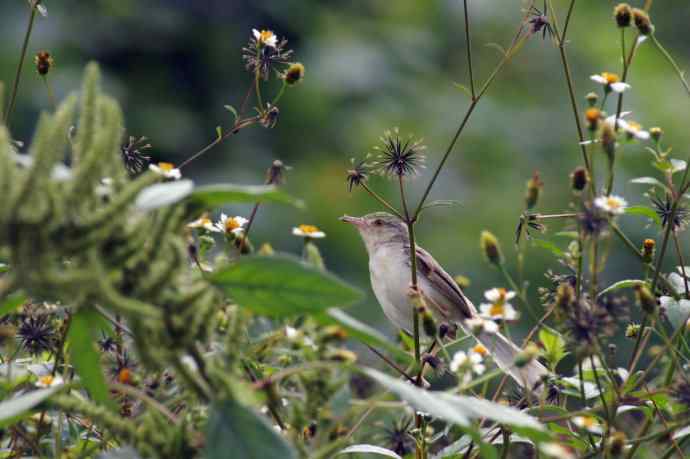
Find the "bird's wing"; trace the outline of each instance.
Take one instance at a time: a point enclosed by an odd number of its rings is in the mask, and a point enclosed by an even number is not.
[[[416,247],[417,265],[418,270],[431,284],[434,288],[446,301],[441,302],[435,301],[433,297],[428,299],[432,300],[438,306],[443,309],[444,315],[448,317],[458,317],[446,309],[452,305],[453,309],[457,310],[463,318],[470,318],[477,314],[472,304],[465,296],[455,281],[440,265],[432,256],[429,252],[420,247]],[[431,296],[427,293],[427,297]]]

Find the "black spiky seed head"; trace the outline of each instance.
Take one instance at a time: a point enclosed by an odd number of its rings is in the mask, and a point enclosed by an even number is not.
[[[377,158],[374,163],[374,167],[380,175],[403,177],[417,175],[419,169],[424,167],[425,156],[421,153],[427,148],[422,143],[421,139],[413,139],[411,136],[405,139],[401,138],[398,128],[392,130],[386,131],[380,139],[383,145],[374,147],[374,150],[379,153]]]

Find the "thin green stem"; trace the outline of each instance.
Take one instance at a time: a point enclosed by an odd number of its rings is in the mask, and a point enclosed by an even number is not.
[[[469,74],[471,95],[473,102],[476,98],[474,83],[473,71],[472,60],[471,43],[470,36],[470,27],[468,9],[467,0],[463,0],[464,11],[465,25],[465,32],[467,55],[467,59]]]
[[[17,68],[12,91],[4,116],[4,124],[9,127],[10,123],[10,117],[13,111],[16,101],[24,63],[26,56],[29,42],[36,16],[37,10],[35,3],[31,3],[31,12],[28,24],[24,38],[20,55],[20,59]]]
[[[362,182],[361,185],[369,194],[389,211],[402,220],[405,221],[405,217],[382,197],[368,186],[366,183]]]
[[[657,48],[673,68],[681,83],[688,94],[690,95],[690,87],[684,76],[684,73],[679,67],[668,51],[665,49],[657,39],[655,33],[652,33],[650,36],[652,41]]]

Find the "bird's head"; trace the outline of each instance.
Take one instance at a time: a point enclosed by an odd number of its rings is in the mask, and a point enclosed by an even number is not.
[[[363,239],[370,253],[380,245],[395,242],[399,242],[404,243],[408,241],[408,231],[404,222],[394,215],[384,212],[376,212],[360,217],[355,217],[346,215],[340,218],[341,221],[352,224],[357,228]]]

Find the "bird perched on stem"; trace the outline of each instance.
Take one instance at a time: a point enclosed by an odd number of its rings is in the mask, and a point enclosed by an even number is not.
[[[470,324],[479,318],[479,313],[454,280],[426,250],[416,246],[418,288],[428,308],[437,322],[460,327],[466,333],[471,334],[489,351],[497,365],[519,384],[529,390],[541,392],[543,379],[548,373],[547,369],[534,359],[523,364],[515,362],[522,349],[500,333],[477,329]],[[410,242],[405,222],[393,215],[383,212],[378,212],[361,217],[343,216],[340,220],[354,225],[362,236],[369,256],[369,265],[372,288],[386,316],[398,327],[410,334],[413,328],[413,307],[409,297],[411,275],[410,268]]]

